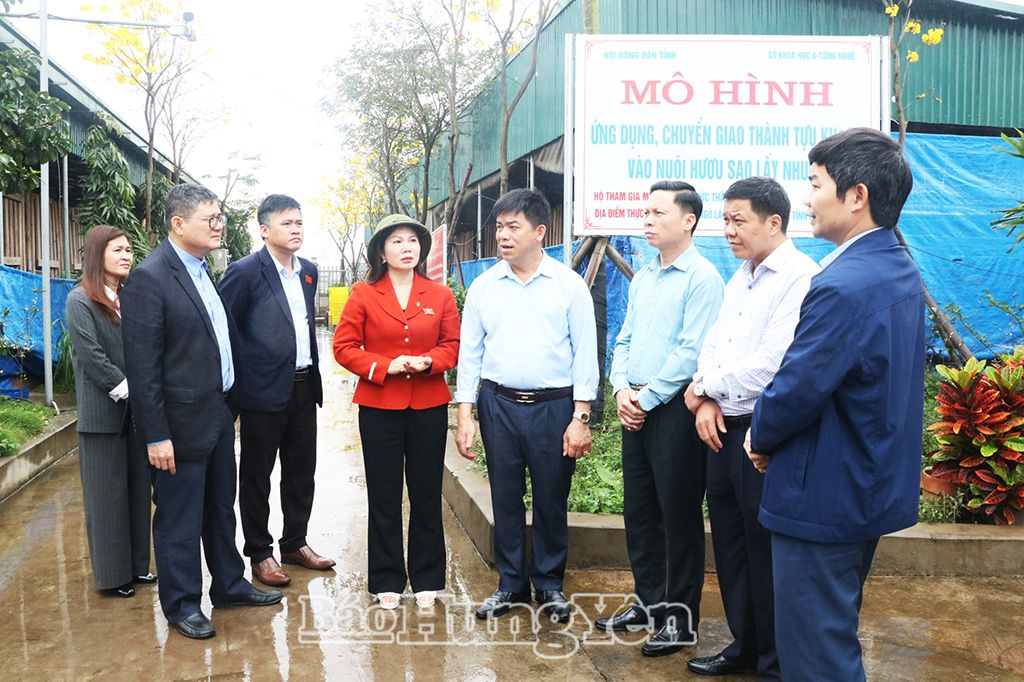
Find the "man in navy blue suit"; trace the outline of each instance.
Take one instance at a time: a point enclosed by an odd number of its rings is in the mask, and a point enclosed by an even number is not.
[[[815,236],[831,241],[839,247],[822,260],[822,272],[814,277],[802,306],[794,338],[775,377],[754,408],[747,452],[757,468],[766,474],[758,519],[772,534],[777,650],[783,680],[865,680],[857,631],[864,584],[880,536],[916,524],[922,427],[925,334],[923,289],[918,269],[892,231],[913,184],[909,167],[893,138],[874,129],[849,129],[818,143],[809,153],[811,190],[805,201]]]
[[[184,184],[170,188],[165,199],[169,236],[130,274],[121,294],[122,330],[132,413],[138,433],[147,445],[152,472],[156,509],[153,519],[154,551],[160,575],[159,596],[164,615],[174,628],[187,637],[201,639],[214,636],[216,630],[200,609],[203,584],[200,545],[211,575],[210,596],[214,606],[267,605],[282,601],[280,590],[258,591],[244,578],[244,566],[235,544],[235,500],[234,415],[229,403],[234,397],[237,361],[233,325],[207,269],[205,255],[220,246],[224,222],[215,194],[203,187]]]
[[[279,194],[266,197],[257,211],[264,248],[229,265],[220,290],[238,328],[243,369],[239,380],[240,430],[239,503],[245,544],[242,552],[250,559],[254,578],[274,587],[288,584],[290,579],[273,555],[273,539],[268,529],[269,514],[270,476],[279,452],[281,465],[280,492],[284,526],[278,543],[283,561],[315,570],[327,570],[336,563],[315,553],[307,544],[306,535],[313,501],[316,460],[316,406],[322,403],[322,387],[315,336],[313,301],[319,279],[316,265],[296,255],[305,237],[300,204],[294,198]]]

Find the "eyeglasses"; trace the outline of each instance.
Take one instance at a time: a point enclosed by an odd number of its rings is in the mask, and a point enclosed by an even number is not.
[[[221,214],[216,214],[208,217],[203,217],[193,216],[192,219],[207,222],[211,230],[214,229],[218,226],[222,227],[226,225],[225,217]]]

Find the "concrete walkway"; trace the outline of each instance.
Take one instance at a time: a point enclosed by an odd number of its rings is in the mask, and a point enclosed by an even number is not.
[[[568,627],[530,620],[528,610],[515,611],[489,630],[472,617],[472,604],[485,598],[496,586],[496,574],[485,565],[446,506],[448,589],[434,611],[418,611],[410,596],[398,612],[380,612],[365,591],[366,502],[354,409],[349,405],[353,378],[335,366],[325,346],[327,405],[320,415],[318,487],[309,538],[314,549],[338,560],[337,571],[322,573],[287,567],[293,579],[282,604],[270,607],[211,611],[218,636],[198,643],[167,629],[153,587],[140,586],[134,599],[104,597],[92,588],[76,458],[67,458],[0,506],[0,630],[6,679],[84,679],[427,680],[559,679],[563,680],[692,679],[684,668],[687,657],[717,652],[729,639],[713,574],[708,576],[698,646],[660,659],[644,659],[637,649],[642,637],[614,638],[589,628],[602,602],[614,611],[632,586],[628,572],[576,571],[567,576],[566,592],[577,595],[580,617]],[[861,633],[870,680],[1024,680],[1024,593],[1017,579],[977,579],[875,578],[868,581]],[[280,515],[274,512],[271,531],[280,530]],[[204,612],[211,614],[209,599],[204,599]]]

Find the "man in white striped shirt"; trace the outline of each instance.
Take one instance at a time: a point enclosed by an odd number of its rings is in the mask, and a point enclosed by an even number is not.
[[[734,641],[719,654],[691,659],[689,669],[700,674],[722,675],[756,671],[759,680],[779,679],[779,666],[775,650],[771,547],[771,535],[757,521],[764,477],[752,466],[743,445],[755,402],[773,378],[792,339],[802,303],[813,275],[821,270],[812,259],[798,251],[786,235],[791,202],[780,184],[771,178],[753,177],[736,181],[724,194],[725,235],[735,256],[744,262],[728,282],[719,316],[705,338],[699,357],[697,373],[685,394],[686,405],[695,415],[698,435],[708,445],[707,494],[716,567],[725,612]]]

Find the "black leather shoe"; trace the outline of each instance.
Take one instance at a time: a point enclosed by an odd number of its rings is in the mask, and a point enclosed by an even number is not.
[[[606,618],[598,619],[595,623],[596,627],[600,630],[621,632],[625,631],[636,632],[646,629],[654,625],[654,620],[641,605],[632,605],[625,612]]]
[[[642,654],[646,656],[660,656],[674,653],[687,646],[695,645],[696,641],[689,632],[678,629],[674,623],[666,623],[658,632],[651,636],[641,649]]]
[[[104,590],[108,595],[124,598],[129,598],[135,596],[135,591],[131,583],[127,583],[121,586]]]
[[[283,593],[279,590],[274,589],[268,590],[260,590],[253,587],[251,592],[241,597],[233,597],[230,601],[222,602],[214,602],[214,607],[219,608],[225,608],[243,606],[262,606],[275,604],[280,602],[283,598]]]
[[[540,611],[550,617],[552,621],[560,623],[567,623],[571,617],[572,607],[564,594],[561,590],[538,590],[536,593],[536,601],[541,607]]]
[[[158,579],[158,575],[151,573],[146,573],[148,574],[134,576],[133,581],[137,583],[141,583],[150,584],[156,583]]]
[[[742,674],[756,674],[755,666],[745,665],[738,661],[729,659],[720,654],[710,656],[698,657],[688,661],[687,666],[689,670],[701,675],[718,676]]]
[[[173,628],[186,637],[194,639],[205,639],[215,636],[215,628],[206,616],[200,612],[187,617],[171,624]]]
[[[531,603],[531,596],[529,592],[513,592],[497,590],[483,602],[483,604],[476,610],[475,614],[478,619],[483,619],[500,617],[506,613],[515,605],[523,605]]]

